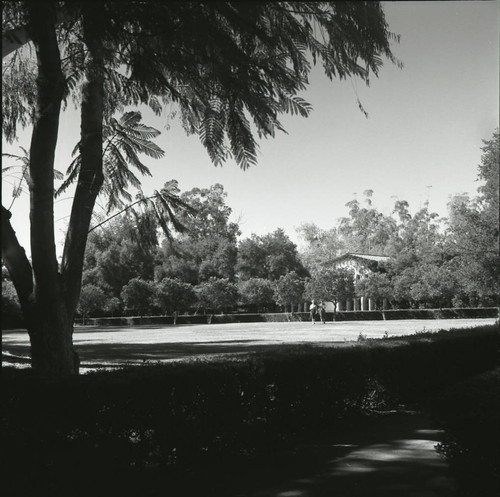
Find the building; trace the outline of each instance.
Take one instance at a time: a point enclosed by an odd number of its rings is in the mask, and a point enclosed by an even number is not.
[[[333,267],[347,269],[353,272],[355,280],[363,279],[372,273],[380,270],[379,265],[382,263],[387,262],[390,258],[387,256],[363,254],[351,253],[346,253],[333,261]],[[374,306],[371,298],[360,297],[356,297],[345,302],[339,302],[337,305],[337,311],[348,310],[346,311],[357,310],[373,310]],[[384,309],[388,304],[384,302]]]

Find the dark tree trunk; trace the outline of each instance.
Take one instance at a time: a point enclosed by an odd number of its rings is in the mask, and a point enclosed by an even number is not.
[[[60,56],[55,29],[56,16],[52,3],[28,3],[30,34],[36,48],[38,65],[37,86],[37,104],[35,112],[30,150],[30,205],[31,247],[34,288],[28,299],[28,305],[23,307],[31,342],[32,366],[39,374],[57,376],[78,372],[78,366],[72,344],[72,321],[67,316],[56,254],[54,227],[54,160],[58,134],[59,118],[64,87]]]
[[[62,274],[67,302],[67,309],[69,313],[74,315],[80,294],[85,250],[91,220],[96,199],[103,182],[102,150],[104,83],[104,75],[102,45],[101,41],[102,29],[100,18],[100,5],[96,2],[83,3],[83,26],[84,40],[89,51],[89,60],[86,72],[86,79],[82,91],[81,118],[81,136],[80,147],[81,163],[62,260]]]
[[[82,5],[84,37],[89,53],[82,99],[81,148],[82,160],[60,272],[55,247],[54,220],[54,158],[58,134],[59,118],[64,86],[60,55],[56,37],[54,4],[46,2],[29,2],[28,7],[28,33],[35,45],[38,63],[37,88],[37,105],[35,111],[30,152],[30,216],[32,265],[19,243],[10,223],[10,212],[2,208],[2,255],[17,291],[27,326],[31,344],[32,367],[41,376],[61,376],[78,373],[79,361],[73,346],[73,321],[80,294],[84,255],[88,231],[95,201],[103,181],[102,158],[103,82],[102,28],[99,13],[99,4],[91,2]]]

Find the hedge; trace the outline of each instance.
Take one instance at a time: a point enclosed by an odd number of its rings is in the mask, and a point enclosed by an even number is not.
[[[66,485],[86,474],[99,474],[107,478],[100,495],[138,495],[128,484],[132,475],[145,471],[160,471],[163,475],[177,468],[189,469],[218,461],[227,461],[262,453],[270,448],[283,447],[294,437],[320,429],[333,428],[343,421],[367,409],[384,409],[404,403],[408,405],[425,402],[430,396],[459,380],[494,367],[498,358],[499,335],[496,325],[472,330],[460,330],[393,339],[373,340],[334,347],[294,346],[279,351],[256,354],[244,361],[194,362],[129,368],[113,372],[102,372],[55,381],[34,378],[28,370],[4,369],[2,374],[1,463],[14,495],[27,495],[26,485],[42,489],[53,495],[68,495]],[[117,490],[117,477],[111,479],[110,474],[118,475],[122,483]]]
[[[460,308],[438,309],[414,309],[398,310],[394,309],[382,311],[343,311],[335,313],[326,313],[326,321],[334,321],[383,320],[422,319],[494,318],[499,316],[499,309],[495,307],[488,308]],[[310,319],[309,313],[296,313],[237,314],[191,315],[179,315],[176,320],[177,324],[237,323],[258,322],[273,322],[306,321]],[[76,324],[83,324],[101,326],[132,326],[146,324],[174,324],[174,316],[147,316],[135,317],[116,317],[77,319]]]

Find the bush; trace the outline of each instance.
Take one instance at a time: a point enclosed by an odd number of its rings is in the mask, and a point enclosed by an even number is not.
[[[483,374],[478,375],[452,386],[436,399],[433,405],[434,416],[440,421],[445,431],[445,438],[437,449],[445,455],[451,467],[454,476],[459,482],[461,491],[460,496],[497,496],[500,489],[500,447],[498,443],[500,439],[500,367]]]
[[[80,481],[82,473],[106,476],[109,486],[101,487],[103,495],[138,495],[140,491],[126,485],[134,471],[151,471],[156,468],[162,474],[177,468],[203,467],[210,462],[234,460],[282,447],[298,436],[325,428],[332,429],[348,417],[367,409],[421,402],[458,380],[493,367],[497,361],[498,335],[496,326],[479,329],[419,335],[402,339],[371,340],[334,347],[292,346],[256,355],[244,361],[195,362],[133,368],[112,372],[102,372],[56,381],[33,378],[29,371],[3,369],[2,380],[2,464],[11,484],[20,490],[18,495],[27,495],[29,484],[38,487],[41,494],[67,495],[67,481]],[[82,486],[81,495],[93,493]]]

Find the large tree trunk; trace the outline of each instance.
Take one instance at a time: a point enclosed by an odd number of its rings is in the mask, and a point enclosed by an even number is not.
[[[86,76],[82,96],[81,147],[82,160],[60,272],[56,256],[54,228],[54,158],[58,134],[59,118],[64,86],[60,55],[56,37],[55,25],[56,19],[54,4],[45,2],[29,2],[28,7],[28,34],[35,46],[38,60],[37,93],[37,104],[33,121],[33,131],[30,152],[30,216],[32,264],[18,242],[10,221],[10,212],[2,208],[2,255],[18,293],[31,342],[32,367],[38,374],[46,376],[61,376],[78,373],[79,361],[73,346],[73,321],[80,294],[84,255],[88,232],[95,201],[103,181],[102,155],[103,83],[102,23],[99,14],[100,4],[91,2],[82,6],[84,38],[89,52]]]
[[[79,372],[72,345],[72,322],[65,311],[65,301],[59,273],[55,245],[54,222],[54,162],[58,133],[60,111],[64,87],[64,80],[61,68],[60,54],[56,38],[55,25],[56,16],[52,3],[28,3],[30,33],[36,48],[38,65],[37,86],[37,106],[35,112],[30,152],[30,214],[32,263],[34,286],[32,294],[28,296],[29,306],[23,306],[31,342],[32,367],[40,374],[54,376]]]
[[[98,2],[83,3],[83,28],[84,40],[88,49],[88,60],[86,72],[86,79],[82,91],[81,118],[81,136],[80,145],[81,163],[77,185],[73,202],[69,226],[66,237],[61,270],[68,314],[74,316],[80,295],[84,258],[88,234],[96,199],[103,182],[103,167],[102,158],[104,91],[104,72],[102,38],[102,15]]]

